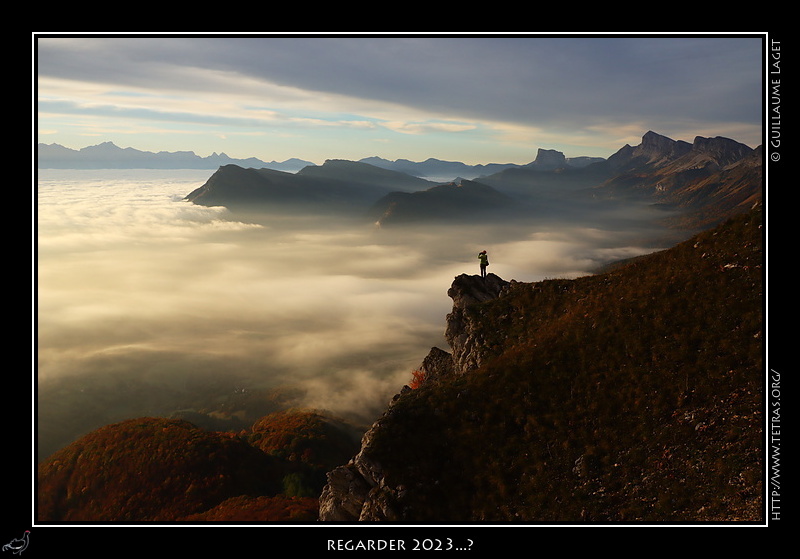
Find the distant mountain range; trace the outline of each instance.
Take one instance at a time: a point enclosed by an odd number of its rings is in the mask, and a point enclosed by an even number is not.
[[[732,215],[748,209],[762,197],[762,147],[754,149],[730,139],[696,137],[693,143],[677,141],[651,131],[645,134],[638,146],[625,145],[607,159],[579,158],[574,164],[559,151],[539,149],[536,160],[526,165],[510,166],[475,180],[458,177],[444,184],[394,169],[384,160],[369,159],[365,161],[328,160],[322,166],[310,165],[295,173],[280,172],[268,169],[244,169],[235,165],[222,166],[200,187],[187,196],[187,200],[202,205],[220,205],[234,208],[266,206],[275,209],[284,204],[324,205],[327,210],[337,208],[368,215],[382,226],[426,220],[446,220],[471,218],[483,215],[510,219],[575,207],[580,201],[636,199],[679,212],[684,227],[708,227]],[[428,172],[443,172],[443,167],[433,160],[426,160]],[[452,171],[467,169],[452,163],[448,168]]]
[[[56,144],[38,143],[37,148],[37,169],[131,169],[136,168],[159,169],[213,169],[232,164],[244,167],[263,168],[288,172],[296,172],[308,166],[315,166],[312,162],[292,157],[282,162],[274,161],[267,162],[253,157],[242,159],[231,158],[224,153],[201,157],[190,151],[168,152],[151,152],[119,147],[112,142],[105,142],[75,150]],[[431,158],[421,162],[399,159],[393,161],[378,157],[368,157],[358,161],[383,169],[400,172],[418,177],[452,180],[458,177],[470,179],[522,166],[510,163],[502,164],[497,163],[470,165],[455,161],[447,161]],[[539,150],[537,160],[527,165],[552,165],[560,160],[574,167],[580,167],[602,160],[602,158],[585,157],[567,158],[552,150]],[[554,158],[548,158],[542,154],[559,154]]]
[[[38,144],[38,168],[83,168],[216,169],[207,182],[186,197],[191,203],[253,209],[266,206],[313,206],[361,212],[375,219],[381,226],[424,219],[454,219],[489,214],[488,209],[506,210],[508,217],[546,208],[556,200],[576,200],[574,193],[590,191],[588,198],[639,198],[687,213],[684,225],[710,226],[731,214],[750,207],[761,197],[763,151],[726,138],[697,138],[691,143],[648,131],[638,146],[625,145],[607,159],[589,157],[567,158],[557,150],[539,149],[535,160],[525,165],[503,164],[474,165],[431,158],[421,162],[370,157],[359,161],[329,160],[320,166],[300,159],[266,162],[255,158],[233,159],[223,153],[201,158],[192,152],[148,152],[115,146],[111,141],[73,151],[57,144]]]
[[[451,180],[458,178],[472,179],[495,174],[508,169],[533,166],[539,169],[554,169],[566,165],[574,167],[583,167],[592,163],[603,161],[603,158],[595,157],[586,157],[566,158],[560,151],[539,149],[536,159],[527,165],[491,163],[487,164],[469,165],[461,162],[447,161],[431,158],[421,162],[415,162],[405,159],[399,159],[392,161],[377,157],[362,158],[360,162],[391,170],[405,173],[415,176],[431,178],[445,178]]]
[[[136,168],[159,169],[215,169],[223,165],[234,164],[246,167],[266,168],[290,172],[296,171],[314,163],[294,158],[281,162],[265,162],[256,158],[238,159],[232,158],[223,153],[214,153],[207,157],[201,157],[190,151],[170,152],[152,152],[142,151],[132,148],[120,148],[110,141],[76,150],[56,144],[38,143],[37,148],[37,168],[44,169],[132,169]]]

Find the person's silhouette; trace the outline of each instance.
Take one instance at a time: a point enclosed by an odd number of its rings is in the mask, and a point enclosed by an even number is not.
[[[484,250],[478,254],[478,258],[480,262],[481,277],[486,278],[486,267],[489,265],[487,252]]]

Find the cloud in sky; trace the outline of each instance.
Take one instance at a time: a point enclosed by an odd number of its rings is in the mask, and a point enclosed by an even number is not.
[[[496,161],[526,163],[534,158],[537,148],[560,149],[568,155],[609,155],[626,143],[636,144],[647,129],[690,142],[695,135],[731,137],[755,147],[761,140],[762,36],[736,37],[505,37],[489,36],[309,37],[217,36],[195,37],[38,37],[36,41],[39,141],[79,148],[98,140],[154,151],[192,150],[202,155],[221,150],[233,156],[281,159],[295,156],[316,161],[337,157],[356,159],[373,155],[396,158],[436,157],[478,163]]]

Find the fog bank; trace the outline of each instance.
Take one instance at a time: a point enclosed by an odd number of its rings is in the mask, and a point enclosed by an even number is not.
[[[525,281],[584,275],[604,262],[653,250],[639,242],[641,233],[604,228],[598,219],[566,224],[550,223],[531,224],[522,229],[499,226],[418,227],[414,229],[375,230],[370,223],[338,219],[307,219],[279,214],[254,222],[240,220],[222,208],[206,208],[183,201],[183,197],[206,180],[208,171],[39,171],[37,199],[37,406],[41,458],[89,430],[130,417],[168,414],[189,408],[223,418],[251,419],[274,405],[300,405],[324,408],[358,422],[371,422],[409,378],[432,346],[444,347],[445,317],[453,305],[446,293],[455,275],[478,272],[476,253],[484,248],[490,253],[490,270],[506,279]]]

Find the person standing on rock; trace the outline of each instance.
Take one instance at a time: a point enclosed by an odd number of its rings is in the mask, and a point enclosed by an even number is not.
[[[478,254],[478,258],[480,262],[481,277],[484,278],[486,277],[486,267],[489,265],[487,252],[484,250]]]

